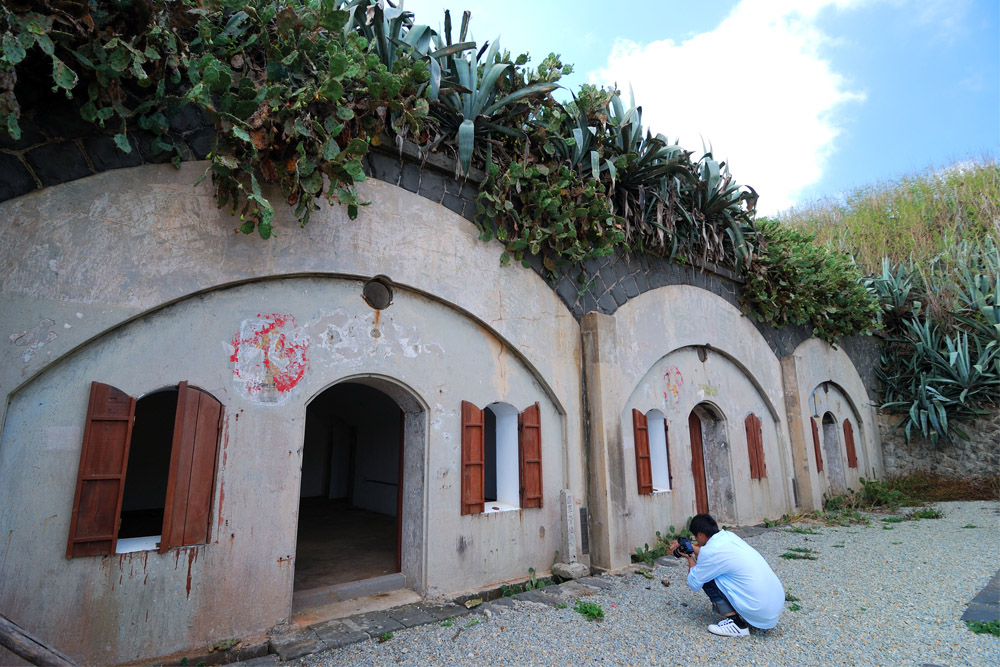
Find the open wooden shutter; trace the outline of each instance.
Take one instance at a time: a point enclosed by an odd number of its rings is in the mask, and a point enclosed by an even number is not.
[[[134,398],[109,385],[92,382],[73,506],[66,558],[115,553],[128,456],[136,402]]]
[[[843,423],[843,427],[846,449],[848,464],[849,468],[857,468],[858,464],[853,433],[853,427],[849,420],[845,419]]]
[[[823,472],[823,465],[817,422],[815,418],[810,418],[814,448],[817,472]]]
[[[745,420],[745,425],[750,465],[751,479],[761,479],[766,478],[766,466],[764,456],[762,433],[762,423],[759,417],[751,413]]]
[[[541,508],[543,500],[541,431],[540,426],[540,405],[536,403],[523,411],[518,417],[520,485],[520,503],[522,508]]]
[[[757,457],[759,478],[762,479],[767,477],[765,457],[764,454],[762,432],[762,424],[760,418],[755,416],[756,424],[756,435]]]
[[[653,494],[653,487],[649,438],[647,418],[640,410],[632,409],[633,422],[634,442],[636,461],[638,491],[640,495]]]
[[[222,423],[223,407],[215,398],[204,392],[189,387],[187,382],[181,382],[178,387],[178,399],[175,419],[160,552],[179,546],[206,543],[209,538],[209,523]]]
[[[461,488],[461,515],[484,512],[484,419],[483,410],[478,409],[475,405],[466,401],[462,401],[462,426],[461,447],[462,465]]]

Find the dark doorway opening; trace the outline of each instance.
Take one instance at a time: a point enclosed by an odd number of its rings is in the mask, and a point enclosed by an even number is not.
[[[403,446],[403,412],[394,400],[379,390],[363,384],[347,382],[333,386],[314,399],[307,408],[303,456],[294,582],[294,591],[311,590],[400,572],[400,529]]]

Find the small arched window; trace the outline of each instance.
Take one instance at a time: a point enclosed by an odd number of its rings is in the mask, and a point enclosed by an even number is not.
[[[668,425],[663,414],[657,410],[651,410],[645,414],[633,408],[633,426],[636,461],[638,493],[642,495],[671,490],[672,484],[669,450]]]

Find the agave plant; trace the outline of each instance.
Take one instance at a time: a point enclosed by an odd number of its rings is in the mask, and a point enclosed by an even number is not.
[[[521,56],[512,62],[508,53],[499,51],[499,38],[481,47],[474,59],[453,49],[432,55],[432,59],[442,65],[442,77],[454,82],[456,86],[441,90],[435,108],[443,133],[436,143],[451,137],[456,137],[459,162],[462,174],[468,174],[477,140],[488,141],[494,135],[504,135],[523,140],[527,135],[516,118],[546,99],[560,86],[552,81],[537,81],[526,85],[516,70],[527,62],[527,56]],[[452,46],[450,14],[446,11],[445,32],[446,46]],[[466,42],[468,19],[466,15],[463,19],[459,44]]]

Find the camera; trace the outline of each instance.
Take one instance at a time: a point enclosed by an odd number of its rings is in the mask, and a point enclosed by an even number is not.
[[[675,558],[683,558],[694,553],[693,546],[688,538],[681,536],[677,536],[678,547],[671,552]]]

